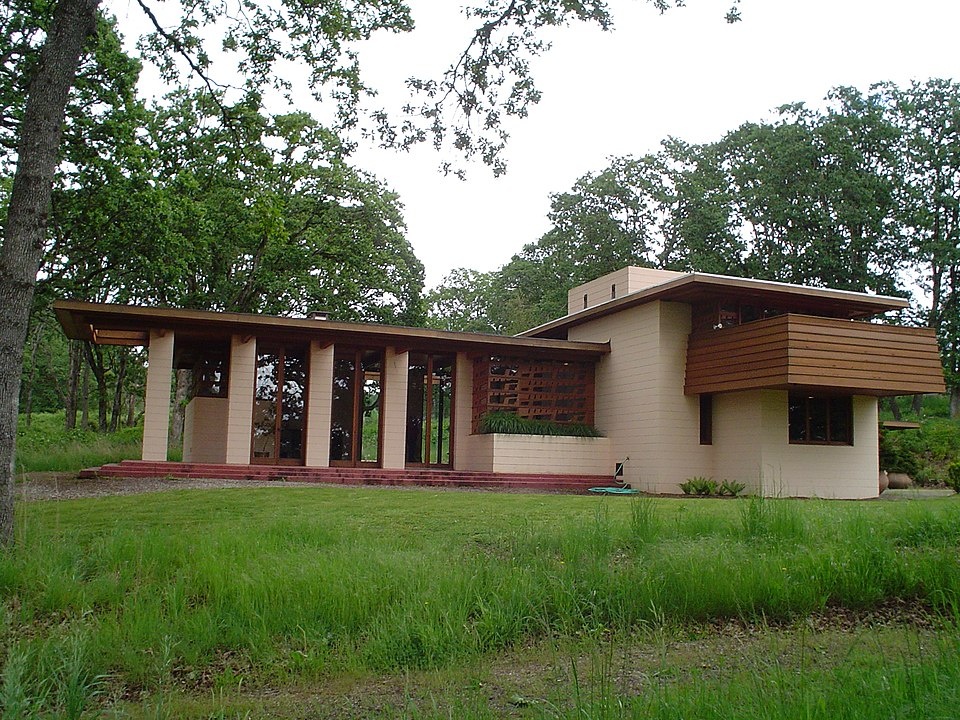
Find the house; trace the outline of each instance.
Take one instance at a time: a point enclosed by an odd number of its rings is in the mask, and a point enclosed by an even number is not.
[[[944,391],[944,381],[934,332],[869,322],[870,318],[908,306],[904,299],[749,279],[628,267],[569,290],[567,315],[513,337],[338,322],[321,315],[293,318],[59,301],[54,307],[67,336],[99,343],[148,346],[143,452],[144,461],[166,461],[172,370],[191,368],[194,381],[185,419],[184,462],[215,464],[437,470],[495,473],[607,476],[623,461],[625,482],[651,493],[677,493],[681,482],[696,475],[733,480],[770,495],[863,498],[878,494],[878,397]],[[481,417],[494,410],[527,417],[596,425],[604,437],[592,438],[477,433]]]

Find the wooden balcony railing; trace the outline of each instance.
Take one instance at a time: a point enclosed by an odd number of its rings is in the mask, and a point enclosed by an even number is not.
[[[787,314],[734,327],[692,333],[688,341],[685,394],[715,393],[755,389],[789,389],[806,388],[876,396],[940,392],[945,390],[936,336],[932,330],[875,324],[857,321],[792,314]]]

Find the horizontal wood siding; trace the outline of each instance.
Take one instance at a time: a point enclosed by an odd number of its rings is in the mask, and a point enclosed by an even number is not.
[[[936,339],[932,330],[790,314],[735,327],[691,333],[688,344],[685,387],[686,395],[758,389],[786,389],[792,387],[834,389],[871,395],[891,395],[944,391],[942,369]]]

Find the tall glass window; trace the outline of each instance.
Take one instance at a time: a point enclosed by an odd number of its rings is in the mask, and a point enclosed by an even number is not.
[[[407,398],[406,464],[414,465],[435,465],[448,466],[452,464],[452,418],[455,356],[449,355],[433,355],[411,352],[409,356]]]
[[[302,348],[266,345],[258,347],[255,383],[252,434],[252,461],[257,462],[302,462],[307,369],[306,350]]]
[[[383,354],[381,350],[338,349],[334,356],[333,393],[331,419],[330,460],[334,464],[353,465],[361,463],[378,463],[380,459],[382,376]]]

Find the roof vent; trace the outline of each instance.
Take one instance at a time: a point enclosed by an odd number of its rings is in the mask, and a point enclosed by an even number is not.
[[[325,321],[329,319],[329,311],[325,310],[315,310],[308,313],[307,317],[312,320]]]

